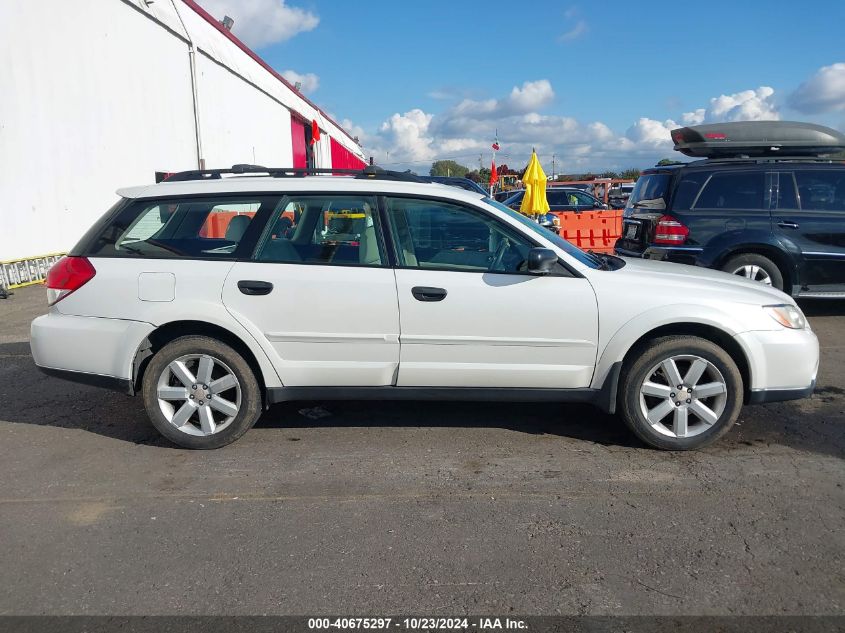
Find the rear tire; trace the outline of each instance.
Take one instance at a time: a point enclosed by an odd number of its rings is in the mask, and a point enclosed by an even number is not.
[[[780,290],[784,289],[784,279],[783,274],[775,263],[765,256],[754,253],[747,253],[729,258],[720,270],[772,286]]]
[[[624,367],[620,379],[619,408],[621,416],[629,428],[645,443],[653,447],[666,450],[692,450],[711,444],[728,432],[738,416],[743,403],[743,381],[737,365],[725,350],[708,340],[690,336],[669,336],[653,340]]]
[[[193,449],[214,449],[230,444],[252,427],[261,413],[261,390],[252,369],[241,355],[227,344],[207,336],[183,336],[162,347],[150,360],[143,377],[142,392],[147,413],[154,427],[165,437],[181,447]]]

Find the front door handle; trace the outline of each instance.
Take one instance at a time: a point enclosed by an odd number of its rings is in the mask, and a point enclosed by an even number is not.
[[[796,223],[791,221],[780,221],[776,224],[780,228],[798,229],[800,225]]]
[[[239,289],[244,295],[268,295],[273,289],[273,284],[265,281],[251,280],[241,280],[236,283]]]
[[[425,302],[434,302],[443,300],[447,295],[446,289],[434,287],[418,287],[412,287],[412,294],[417,300]]]

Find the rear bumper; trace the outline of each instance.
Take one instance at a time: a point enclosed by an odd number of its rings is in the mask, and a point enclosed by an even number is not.
[[[132,380],[90,373],[50,368],[38,366],[38,369],[49,376],[59,378],[73,382],[89,385],[121,392],[130,395],[135,395],[134,385]]]
[[[699,256],[703,252],[703,248],[699,247],[668,247],[650,246],[642,251],[636,251],[618,247],[614,249],[616,255],[626,257],[646,259],[691,265],[697,265]]]
[[[30,343],[33,358],[37,366],[48,373],[76,381],[103,386],[116,385],[123,390],[124,382],[131,383],[133,376],[133,362],[137,351],[142,342],[155,328],[149,323],[127,320],[66,315],[55,310],[32,321]]]

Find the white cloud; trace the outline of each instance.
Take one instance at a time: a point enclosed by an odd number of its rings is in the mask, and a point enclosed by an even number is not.
[[[570,23],[574,22],[570,28],[558,37],[558,42],[569,42],[577,39],[586,34],[590,30],[586,21],[580,17],[580,9],[576,6],[572,6],[564,11],[564,18]]]
[[[654,149],[666,149],[671,150],[673,145],[670,135],[671,130],[679,127],[677,123],[670,119],[663,122],[658,121],[645,117],[641,117],[626,131],[626,138],[633,142],[636,146]]]
[[[670,131],[680,126],[705,122],[744,119],[778,119],[773,89],[765,87],[712,98],[706,106],[692,110],[675,119],[658,120],[644,116],[635,119],[622,135],[601,121],[583,122],[571,117],[542,112],[553,102],[555,93],[549,80],[526,81],[502,97],[479,100],[465,99],[455,106],[436,114],[417,109],[391,116],[375,134],[361,138],[366,148],[377,160],[401,169],[408,168],[424,172],[435,159],[453,159],[468,166],[477,165],[480,153],[485,164],[490,161],[492,140],[497,133],[502,150],[498,154],[498,161],[515,168],[524,165],[534,147],[548,169],[554,154],[558,172],[581,172],[589,170],[622,169],[635,165],[644,166],[673,155]]]
[[[433,140],[429,133],[429,127],[433,116],[417,108],[403,114],[395,113],[381,125],[379,132],[380,140],[375,141],[377,149],[383,143],[385,147],[384,152],[390,152],[390,162],[414,162],[431,160],[435,155],[435,150],[432,146]]]
[[[575,40],[584,35],[588,32],[589,28],[585,20],[582,19],[577,21],[573,27],[558,37],[558,41],[565,42]]]
[[[788,98],[789,105],[796,110],[806,114],[813,114],[845,110],[845,63],[835,63],[831,65],[822,67],[806,81],[801,84]]]
[[[546,106],[553,100],[555,95],[550,82],[545,79],[534,81],[525,81],[521,87],[514,86],[507,97],[502,99],[491,99],[480,101],[465,99],[458,104],[450,113],[453,118],[470,117],[477,119],[482,118],[498,118],[531,112]]]
[[[300,74],[292,70],[285,70],[280,73],[287,81],[294,85],[298,82],[302,84],[300,89],[302,93],[309,94],[317,90],[319,86],[319,77],[313,73]]]
[[[299,8],[287,6],[285,0],[201,0],[201,5],[212,15],[220,21],[226,14],[235,20],[232,32],[240,39],[250,46],[256,48],[287,40],[302,32],[313,30],[319,24],[319,18],[311,12]]]
[[[358,138],[359,143],[364,144],[368,136],[363,128],[355,124],[349,118],[344,118],[340,123],[341,128],[347,132],[350,136]]]
[[[681,120],[684,125],[696,125],[704,123],[714,123],[727,121],[778,120],[780,116],[776,105],[773,100],[774,89],[767,86],[762,86],[754,90],[747,90],[728,95],[724,94],[711,99],[707,107],[684,113]]]

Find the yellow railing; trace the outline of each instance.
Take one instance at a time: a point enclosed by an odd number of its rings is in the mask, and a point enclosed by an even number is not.
[[[10,289],[41,283],[45,279],[49,268],[66,253],[51,253],[49,254],[10,260],[0,261],[0,285]]]

